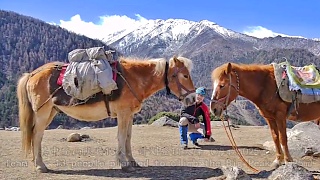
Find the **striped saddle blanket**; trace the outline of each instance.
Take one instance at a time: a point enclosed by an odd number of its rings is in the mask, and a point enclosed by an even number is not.
[[[319,72],[314,65],[309,65],[300,67],[292,66],[286,61],[278,64],[274,63],[273,64],[275,77],[277,85],[279,90],[279,94],[282,99],[287,102],[292,102],[295,98],[300,103],[310,103],[320,101],[320,77]]]

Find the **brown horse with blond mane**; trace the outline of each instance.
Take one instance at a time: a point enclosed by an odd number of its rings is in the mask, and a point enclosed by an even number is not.
[[[174,57],[167,61],[163,58],[146,60],[135,60],[128,58],[121,57],[117,63],[116,70],[119,76],[117,78],[118,89],[108,96],[108,106],[101,92],[96,94],[87,101],[81,101],[73,98],[67,95],[61,86],[57,85],[57,80],[59,76],[61,68],[65,63],[55,62],[48,63],[42,66],[30,73],[26,73],[19,79],[17,87],[17,93],[19,104],[19,110],[20,126],[22,133],[22,148],[26,154],[32,152],[34,164],[36,169],[41,172],[47,172],[48,170],[42,159],[41,150],[41,143],[45,130],[58,112],[62,112],[69,116],[82,121],[98,121],[109,117],[117,118],[118,126],[118,139],[117,158],[123,171],[133,171],[135,167],[140,167],[136,162],[132,154],[131,145],[131,139],[133,119],[134,114],[140,111],[144,100],[156,92],[166,87],[167,91],[172,93],[179,98],[179,100],[185,104],[194,103],[194,94],[195,88],[190,75],[192,67],[192,60],[182,57]],[[110,109],[110,116],[108,114],[107,109]]]
[[[277,93],[278,89],[275,79],[274,69],[272,64],[266,65],[262,65],[252,64],[250,65],[230,63],[226,63],[214,69],[211,75],[213,85],[213,89],[210,107],[211,112],[217,116],[221,116],[223,112],[232,101],[239,95],[248,99],[254,103],[258,109],[260,113],[265,119],[269,126],[276,149],[276,157],[270,167],[276,168],[284,162],[292,162],[293,160],[289,152],[287,143],[286,124],[286,120],[301,121],[311,121],[320,118],[320,101],[306,104],[299,104],[297,111],[289,111],[291,103],[283,101]]]

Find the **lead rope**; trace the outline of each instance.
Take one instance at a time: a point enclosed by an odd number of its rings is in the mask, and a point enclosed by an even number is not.
[[[230,127],[229,118],[227,110],[227,106],[226,108],[226,113],[223,117],[222,115],[222,119],[221,119],[226,133],[230,142],[232,146],[232,147],[235,151],[239,157],[249,168],[255,172],[260,172],[259,170],[251,166],[245,159],[239,150],[235,141]],[[229,84],[229,89],[227,98],[226,99],[226,104],[228,103],[230,95],[231,89],[231,84],[230,86]],[[225,117],[228,124],[228,127],[230,134],[228,133],[224,123]],[[237,76],[238,90],[239,91],[239,79]],[[231,83],[231,74],[229,74],[230,81],[230,85]],[[237,73],[236,75],[238,76]]]

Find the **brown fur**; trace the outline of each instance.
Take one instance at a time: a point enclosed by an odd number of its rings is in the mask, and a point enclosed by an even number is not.
[[[318,102],[307,104],[300,104],[297,110],[298,115],[294,109],[289,115],[290,104],[282,100],[277,93],[277,88],[275,80],[273,66],[271,65],[260,65],[256,64],[248,65],[243,65],[231,63],[227,63],[213,70],[211,77],[214,85],[214,90],[211,98],[220,102],[219,99],[222,99],[227,96],[229,87],[231,88],[229,101],[225,103],[228,105],[238,96],[237,89],[232,87],[238,87],[236,72],[239,78],[239,95],[248,99],[256,105],[260,113],[266,120],[269,126],[274,143],[276,147],[276,158],[272,166],[276,167],[280,165],[281,161],[289,162],[293,160],[289,152],[287,143],[286,124],[287,119],[295,121],[311,121],[320,118],[320,102]],[[225,108],[214,101],[212,101],[210,105],[211,112],[216,115],[220,116]],[[229,76],[231,72],[231,81],[230,83]],[[280,143],[282,145],[281,149]]]
[[[24,74],[19,80],[17,90],[19,105],[20,126],[22,131],[22,146],[25,153],[28,154],[31,148],[37,170],[43,172],[47,172],[47,168],[43,162],[41,154],[41,142],[45,130],[59,110],[71,117],[85,121],[97,121],[109,117],[101,93],[99,93],[93,98],[82,104],[74,105],[80,102],[65,94],[62,88],[55,94],[51,94],[59,87],[55,84],[59,74],[57,68],[63,64],[56,62],[52,62],[44,65],[35,70],[31,73]],[[117,158],[121,164],[121,167],[125,170],[132,170],[138,165],[132,155],[131,148],[131,131],[133,118],[134,114],[140,111],[143,101],[151,95],[165,87],[164,79],[165,59],[158,59],[146,61],[138,60],[135,61],[123,58],[119,62],[118,69],[132,88],[132,91],[120,76],[117,77],[117,82],[120,88],[109,96],[110,103],[111,117],[117,118],[118,124],[118,147]],[[170,59],[167,77],[169,81],[168,85],[172,93],[178,97],[186,91],[179,89],[175,78],[178,78],[180,83],[188,90],[194,91],[194,86],[190,74],[192,66],[192,61],[182,57],[175,57]],[[185,102],[194,103],[194,94],[190,94],[182,100]],[[178,74],[174,74],[178,68],[180,70]],[[136,92],[137,97],[133,96]]]

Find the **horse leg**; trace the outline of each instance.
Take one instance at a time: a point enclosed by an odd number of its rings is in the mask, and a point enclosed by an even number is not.
[[[51,113],[50,114],[48,118],[48,116],[44,114],[38,113],[35,116],[35,123],[33,131],[33,142],[32,140],[33,148],[33,156],[36,169],[38,171],[43,173],[48,172],[48,168],[46,166],[43,162],[42,157],[41,144],[44,133],[44,131],[49,124],[57,113],[55,109],[51,109]],[[45,113],[45,111],[40,111],[43,113]]]
[[[267,122],[268,122],[271,133],[275,146],[276,154],[276,158],[271,165],[271,168],[274,169],[278,168],[283,160],[283,155],[281,147],[280,148],[279,134],[277,125],[274,119],[267,119],[266,117]]]
[[[126,156],[127,155],[126,150],[126,141],[128,137],[128,129],[130,122],[131,120],[132,122],[132,115],[123,111],[122,112],[118,114],[117,118],[118,124],[118,141],[117,158],[123,171],[128,172],[133,171],[134,169],[130,164],[127,159]]]
[[[132,132],[132,128],[133,120],[130,120],[129,122],[127,134],[126,145],[126,156],[130,164],[130,166],[135,167],[141,167],[135,160],[133,157],[132,153],[131,142]]]
[[[294,161],[293,160],[289,152],[289,150],[287,142],[286,125],[286,119],[284,118],[279,118],[277,122],[277,125],[279,133],[280,142],[282,146],[284,153],[284,159],[285,163],[290,162]]]

